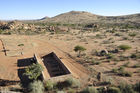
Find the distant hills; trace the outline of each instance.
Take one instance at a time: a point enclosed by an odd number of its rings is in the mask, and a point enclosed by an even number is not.
[[[140,13],[136,14],[127,15],[121,16],[104,16],[98,15],[83,11],[69,11],[71,12],[64,13],[51,18],[47,17],[45,17],[39,20],[40,21],[44,22],[48,22],[63,23],[67,23],[74,24],[81,23],[79,24],[84,23],[88,23],[99,22],[110,23],[114,22],[118,23],[131,22],[135,22],[140,23]]]

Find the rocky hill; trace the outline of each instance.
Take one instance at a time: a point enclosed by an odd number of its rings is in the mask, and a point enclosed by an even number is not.
[[[69,23],[74,23],[72,24],[81,23],[86,23],[101,22],[106,22],[104,23],[108,22],[107,23],[115,22],[119,23],[128,22],[132,21],[130,22],[140,22],[140,14],[136,14],[121,16],[102,16],[98,15],[83,11],[69,11],[71,12],[64,13],[51,18],[47,18],[49,17],[41,19],[41,21],[50,22]]]

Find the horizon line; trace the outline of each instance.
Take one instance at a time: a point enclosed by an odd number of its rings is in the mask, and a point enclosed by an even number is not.
[[[20,18],[16,18],[18,19],[14,18],[4,19],[0,19],[0,21],[13,21],[14,20],[25,21],[32,20],[30,21],[39,20],[45,18],[45,17],[52,18],[59,15],[66,13],[72,12],[73,11],[78,12],[87,12],[95,15],[107,17],[114,17],[125,16],[129,15],[140,14],[140,12],[132,13],[125,14],[113,15],[105,15],[95,14],[91,12],[85,11],[77,11],[73,10],[71,11],[65,12],[60,13],[53,16],[46,16],[38,18],[31,18],[33,19],[29,18],[22,18],[24,19]]]

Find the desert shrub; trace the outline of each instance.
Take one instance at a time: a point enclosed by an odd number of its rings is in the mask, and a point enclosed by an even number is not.
[[[100,34],[96,34],[96,35],[97,38],[101,38],[101,35]]]
[[[137,64],[133,65],[133,68],[139,68],[140,66],[140,64]]]
[[[7,35],[11,35],[13,33],[9,32],[5,32],[2,34]]]
[[[86,50],[87,49],[82,46],[77,45],[77,46],[74,47],[74,51],[77,52],[79,52],[78,57],[82,56],[81,55],[81,52]]]
[[[84,59],[84,61],[88,62],[92,59],[88,56],[85,56]]]
[[[58,91],[55,93],[67,93],[63,91],[62,91]]]
[[[98,91],[98,93],[106,93],[105,88],[103,87],[101,87],[97,89]]]
[[[134,93],[134,91],[132,85],[129,85],[125,83],[121,83],[119,86],[120,89],[122,93]]]
[[[117,70],[121,71],[124,71],[124,66],[122,66]]]
[[[0,33],[1,35],[4,31],[5,30],[0,29]]]
[[[74,85],[73,84],[73,78],[68,78],[65,82],[70,86]]]
[[[115,29],[111,29],[113,30],[110,30],[110,33],[115,33]]]
[[[131,54],[130,58],[137,59],[139,59],[140,58],[140,54],[138,53],[135,53]]]
[[[67,92],[68,93],[76,93],[76,90],[70,88]]]
[[[119,61],[125,61],[125,57],[121,56],[119,57]]]
[[[109,86],[108,91],[107,93],[121,93],[120,89],[116,87],[110,87]]]
[[[131,57],[132,58],[136,58],[138,56],[135,54],[131,54],[130,58]]]
[[[112,42],[108,40],[105,40],[101,43],[104,44],[110,44]]]
[[[24,44],[18,44],[18,46],[24,46]]]
[[[133,73],[131,72],[126,71],[124,70],[124,66],[122,66],[118,69],[118,71],[119,69],[118,74],[122,76],[126,76],[131,77]]]
[[[74,78],[68,78],[66,81],[70,87],[80,87],[80,83],[81,84],[79,80]]]
[[[95,59],[92,59],[91,62],[93,64],[95,64],[96,60],[95,62]]]
[[[122,65],[125,67],[128,67],[130,63],[131,62],[128,62]]]
[[[96,64],[94,65],[97,65],[102,64],[100,63],[102,62],[98,61],[94,63]]]
[[[40,81],[35,81],[31,83],[30,82],[29,89],[31,92],[32,93],[44,93],[44,87],[42,82]]]
[[[123,40],[128,40],[130,38],[126,37],[122,37]]]
[[[112,82],[108,80],[104,80],[104,81],[99,83],[99,85],[103,85],[103,86],[107,85],[111,85],[112,83]]]
[[[80,81],[74,78],[69,78],[64,81],[62,82],[57,82],[56,87],[56,88],[61,89],[67,88],[71,87],[76,88],[80,87],[80,83],[81,85]]]
[[[120,33],[115,33],[115,36],[122,36],[122,34]]]
[[[95,61],[93,58],[90,62],[93,64],[91,65],[98,65],[102,63],[99,61]]]
[[[132,32],[134,33],[129,33],[129,36],[133,37],[132,38],[132,39],[138,34],[136,33]]]
[[[114,57],[115,56],[111,53],[107,54],[106,55],[107,59],[113,59]]]
[[[98,41],[94,41],[94,43],[98,43]]]
[[[45,89],[48,90],[52,90],[54,87],[53,82],[48,80],[48,82],[47,80],[44,84]]]
[[[139,68],[136,72],[136,73],[140,73],[140,69]]]
[[[93,87],[88,87],[84,89],[83,90],[81,93],[98,93],[97,89]]]
[[[42,70],[43,72],[43,67],[39,64],[33,64],[29,66],[25,69],[25,71],[24,75],[28,76],[29,79],[34,80],[38,79],[38,78],[41,74]]]
[[[114,73],[118,73],[118,69],[114,69],[116,68],[112,69],[113,74]]]
[[[134,86],[134,90],[138,92],[139,93],[140,93],[140,82],[136,83]]]
[[[124,66],[119,67],[121,68],[116,69],[112,69],[112,72],[115,73],[116,73],[121,76],[131,77],[133,73],[131,72],[126,71],[124,70]]]
[[[121,45],[117,47],[124,51],[131,49],[132,48],[128,45]]]
[[[131,72],[125,71],[121,71],[120,70],[119,75],[124,76],[131,77],[133,73]]]

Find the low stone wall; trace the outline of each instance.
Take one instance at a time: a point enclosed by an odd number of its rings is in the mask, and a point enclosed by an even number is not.
[[[45,69],[42,71],[42,75],[41,75],[43,80],[46,80],[50,78],[50,76],[47,70],[42,61],[39,57],[38,55],[34,54],[34,59],[37,61],[35,62],[39,64]]]
[[[53,57],[58,61],[56,62],[59,62],[64,70],[65,70],[67,74],[71,74],[71,73],[61,61],[56,55],[53,51],[52,53]]]
[[[69,78],[72,78],[73,77],[72,74],[66,74],[68,75],[56,76],[58,77],[53,77],[47,80],[49,80],[53,82],[62,82]]]
[[[52,53],[54,58],[61,64],[63,68],[67,73],[66,75],[62,75],[54,77],[50,77],[50,75],[48,71],[43,62],[39,56],[35,54],[34,57],[34,58],[36,61],[36,63],[38,63],[42,65],[44,69],[42,72],[42,76],[41,74],[43,80],[50,80],[54,82],[61,82],[66,80],[67,79],[72,77],[72,74],[71,73],[61,61],[56,55],[53,51]]]

